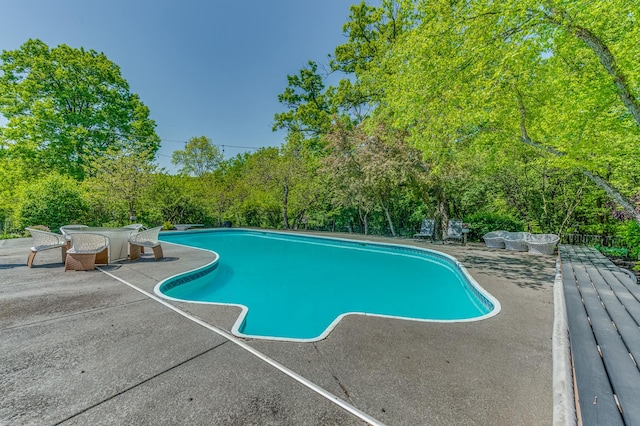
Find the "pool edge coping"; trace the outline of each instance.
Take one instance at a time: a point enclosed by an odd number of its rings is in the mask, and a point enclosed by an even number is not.
[[[345,312],[336,317],[325,329],[321,334],[313,338],[290,338],[244,334],[240,330],[246,318],[249,308],[243,304],[202,301],[195,301],[176,298],[164,294],[159,290],[166,282],[182,275],[188,276],[210,268],[215,268],[220,258],[219,254],[212,250],[166,241],[164,242],[184,247],[211,252],[215,255],[214,260],[202,266],[170,276],[162,280],[155,285],[153,291],[159,297],[176,302],[210,305],[227,306],[240,308],[241,312],[231,328],[231,333],[236,336],[247,339],[252,339],[301,343],[312,343],[326,339],[343,318],[349,315],[358,315],[400,320],[433,323],[454,323],[475,322],[491,318],[499,314],[501,310],[501,303],[474,279],[465,267],[453,256],[436,250],[403,244],[377,242],[369,240],[355,240],[347,238],[314,235],[305,233],[301,234],[283,231],[241,228],[228,228],[218,229],[214,228],[172,232],[171,234],[188,234],[218,232],[244,231],[258,233],[310,238],[312,239],[349,242],[387,247],[397,247],[443,257],[449,262],[451,267],[457,268],[472,292],[474,289],[494,307],[491,311],[478,317],[452,320],[442,320],[411,318],[391,315],[377,314],[362,312]]]

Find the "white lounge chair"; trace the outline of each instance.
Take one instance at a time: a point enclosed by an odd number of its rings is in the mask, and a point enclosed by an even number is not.
[[[505,244],[504,239],[508,232],[509,231],[500,230],[498,231],[493,231],[488,233],[483,236],[484,242],[485,240],[486,247],[491,248],[500,248],[505,249]]]
[[[447,234],[444,236],[443,243],[450,239],[459,240],[462,244],[463,240],[463,224],[462,220],[458,219],[449,219],[448,224],[447,230]]]
[[[163,258],[163,253],[161,245],[158,239],[158,235],[163,226],[158,226],[160,227],[153,228],[136,233],[133,233],[129,238],[129,259],[131,262],[140,258],[141,248],[146,247],[153,249],[155,261]]]
[[[65,271],[70,270],[84,271],[94,269],[96,263],[107,263],[108,255],[107,251],[109,244],[109,240],[105,235],[90,233],[75,233],[70,235],[71,239],[71,248],[67,250],[65,262]]]
[[[423,240],[430,237],[433,242],[434,236],[434,231],[435,219],[428,219],[426,218],[422,220],[420,232],[413,235],[415,241]]]
[[[202,227],[205,225],[201,224],[173,224],[174,228],[179,231],[184,231],[194,227]]]
[[[554,254],[555,247],[559,241],[559,236],[554,234],[529,234],[525,240],[528,247],[529,252],[537,254],[550,255]]]
[[[130,224],[122,227],[125,228],[130,229],[137,232],[142,230],[146,230],[147,228],[142,224]]]
[[[60,226],[60,231],[63,235],[68,236],[68,234],[66,231],[66,230],[71,229],[71,230],[75,229],[79,229],[88,228],[88,226],[86,225],[75,224],[71,224],[69,225],[65,225],[61,227]]]
[[[33,237],[34,244],[31,248],[27,263],[28,267],[31,268],[36,254],[37,252],[50,249],[61,248],[62,250],[62,262],[65,262],[65,259],[67,247],[67,241],[65,236],[49,232],[27,227],[26,230],[30,232],[32,239]]]
[[[527,252],[528,248],[526,241],[527,236],[530,235],[528,232],[508,232],[504,237],[505,248],[508,250],[516,251],[520,251]]]

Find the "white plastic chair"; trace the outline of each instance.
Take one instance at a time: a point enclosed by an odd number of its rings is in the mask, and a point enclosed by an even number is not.
[[[153,250],[155,260],[159,260],[163,257],[163,253],[161,245],[158,239],[159,232],[162,228],[160,225],[159,227],[148,229],[137,233],[133,233],[129,238],[129,259],[132,261],[139,259],[142,248],[147,247]]]
[[[500,248],[505,249],[505,243],[504,238],[508,235],[509,231],[500,230],[498,231],[493,231],[486,234],[483,237],[487,248]]]
[[[66,251],[67,247],[67,239],[62,235],[27,227],[26,230],[30,232],[32,239],[33,237],[34,244],[29,255],[27,263],[28,267],[31,268],[37,252],[47,250],[49,249],[62,248],[62,262],[65,262]]]
[[[558,235],[552,234],[529,234],[525,240],[528,247],[530,253],[540,254],[547,255],[554,255],[555,247],[558,243],[560,239]]]
[[[67,250],[65,262],[65,271],[70,270],[77,270],[81,271],[88,270],[93,270],[95,267],[95,263],[107,263],[107,252],[109,244],[109,239],[103,235],[92,233],[74,233],[70,235],[71,239],[71,248]],[[100,260],[97,262],[98,255],[100,255]]]
[[[147,228],[142,224],[130,224],[122,227],[125,228],[130,229],[137,232],[142,230],[146,230]]]
[[[504,239],[505,247],[507,250],[527,252],[528,248],[526,241],[527,236],[530,235],[528,232],[508,232]]]

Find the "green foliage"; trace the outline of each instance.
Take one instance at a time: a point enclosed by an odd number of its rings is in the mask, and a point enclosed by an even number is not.
[[[109,221],[126,223],[130,217],[135,216],[141,199],[152,183],[152,173],[156,170],[156,166],[150,162],[149,153],[142,153],[135,151],[122,151],[110,150],[104,153],[103,157],[92,161],[89,167],[92,171],[92,176],[84,181],[84,185],[88,190],[93,203],[109,213]]]
[[[171,222],[167,221],[165,221],[162,226],[162,230],[166,230],[164,231],[170,230],[174,230],[175,228]]]
[[[177,150],[172,153],[172,164],[181,166],[179,171],[184,174],[197,177],[201,177],[206,173],[211,173],[219,166],[223,158],[222,154],[218,148],[212,142],[212,140],[203,136],[191,138],[187,143],[184,150]]]
[[[486,213],[480,212],[465,217],[464,222],[469,224],[469,230],[468,239],[471,241],[482,241],[482,237],[489,232],[500,230],[515,232],[522,231],[524,230],[524,223],[521,221],[512,217],[491,213]]]
[[[606,256],[623,258],[627,258],[629,254],[629,249],[622,247],[608,247],[597,244],[594,247]]]
[[[127,81],[120,75],[120,69],[103,54],[96,51],[72,48],[64,44],[51,49],[40,40],[29,40],[16,50],[3,52],[0,56],[0,112],[9,120],[5,128],[0,129],[9,158],[21,160],[31,171],[58,171],[80,180],[85,176],[85,168],[92,160],[96,160],[108,149],[126,149],[147,153],[152,158],[161,143],[155,132],[155,123],[149,117],[149,111],[136,94],[131,94]]]
[[[24,190],[21,202],[17,214],[17,221],[20,228],[36,225],[43,225],[55,231],[59,230],[61,226],[72,223],[82,223],[87,213],[87,204],[82,191],[73,179],[56,174],[50,175],[28,186]]]
[[[640,259],[640,224],[634,221],[630,220],[624,222],[620,227],[616,235],[619,237],[619,244],[629,249],[629,256],[636,259]]]
[[[286,129],[290,137],[300,134],[308,135],[317,142],[317,136],[328,133],[331,123],[331,117],[336,111],[334,106],[332,106],[330,97],[325,91],[325,87],[322,76],[317,73],[318,66],[314,61],[309,61],[306,67],[299,71],[297,75],[287,75],[288,85],[284,92],[278,96],[278,101],[286,107],[288,111],[275,114],[273,130]]]

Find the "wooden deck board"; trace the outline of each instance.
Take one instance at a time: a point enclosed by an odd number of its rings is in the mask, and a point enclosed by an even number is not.
[[[597,349],[597,343],[588,321],[587,316],[575,278],[570,263],[563,263],[563,278],[573,362],[576,378],[577,392],[583,424],[588,425],[602,424],[605,419],[610,420],[611,425],[623,425],[622,417],[618,410],[613,395],[613,391],[602,360]],[[567,278],[570,274],[571,280]]]
[[[622,417],[625,424],[640,424],[640,406],[637,402],[640,394],[640,371],[634,359],[640,359],[640,329],[639,325],[640,302],[634,295],[640,291],[628,276],[597,251],[589,248],[563,245],[559,250],[562,263],[563,285],[565,291],[569,328],[582,421],[585,425],[600,424],[606,419],[606,424],[617,423],[619,415],[612,414],[608,399],[614,395],[607,392],[613,390],[622,410]],[[594,407],[596,401],[588,401],[589,396],[598,394],[591,390],[592,386],[605,400],[604,407]],[[600,363],[594,361],[591,346],[595,344],[599,345],[602,355]],[[602,384],[602,379],[609,382],[609,388]],[[603,417],[607,412],[611,417]]]

